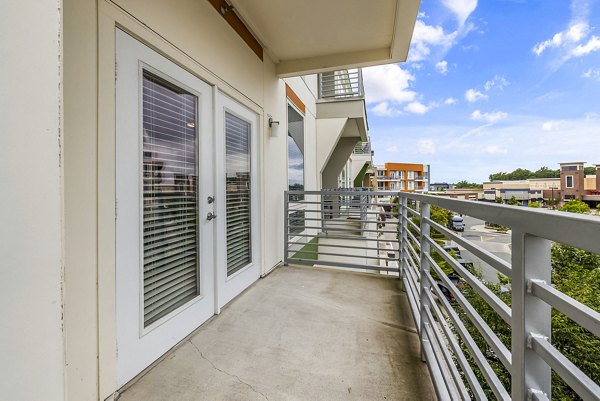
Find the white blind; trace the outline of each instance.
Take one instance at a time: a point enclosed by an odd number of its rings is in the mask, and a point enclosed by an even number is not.
[[[196,97],[157,77],[144,70],[143,79],[143,184],[144,320],[145,327],[194,298],[198,293],[197,179],[197,168]]]
[[[252,261],[251,253],[251,160],[250,156],[251,138],[250,124],[230,113],[225,113],[226,154],[226,203],[227,225],[227,276],[231,275],[246,266]]]

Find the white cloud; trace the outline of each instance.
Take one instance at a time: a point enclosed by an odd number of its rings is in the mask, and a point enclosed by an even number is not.
[[[436,69],[443,75],[446,75],[448,71],[448,62],[444,60],[440,61],[435,64]]]
[[[371,110],[375,115],[383,117],[387,116],[388,117],[397,114],[396,110],[390,108],[388,102],[384,101],[374,106]]]
[[[590,30],[589,25],[585,22],[581,21],[571,24],[566,30],[557,33],[551,38],[545,41],[537,43],[533,48],[533,52],[539,57],[546,49],[557,48],[574,44],[579,42],[587,36]]]
[[[581,57],[593,52],[600,50],[600,37],[592,36],[585,44],[581,44],[577,46],[571,51],[570,56],[575,57]]]
[[[499,145],[489,145],[482,148],[482,151],[487,154],[493,155],[498,154],[506,154],[507,150],[498,146]]]
[[[496,75],[490,80],[488,81],[484,84],[484,90],[489,91],[495,88],[495,89],[502,90],[507,86],[509,85],[509,82],[504,76]]]
[[[442,0],[442,2],[446,8],[447,8],[454,14],[457,19],[459,26],[462,26],[470,15],[477,7],[477,0]]]
[[[423,115],[424,114],[428,112],[431,108],[431,106],[427,106],[417,101],[410,103],[403,108],[406,112]]]
[[[594,69],[590,68],[581,75],[583,78],[587,78],[596,80],[600,81],[600,68],[596,69]]]
[[[471,115],[471,119],[475,121],[483,121],[489,123],[493,123],[506,118],[508,115],[507,113],[500,111],[489,113],[483,113],[479,110],[475,110]]]
[[[422,139],[417,142],[417,149],[418,153],[425,155],[432,155],[436,153],[436,150],[434,141],[430,139]]]
[[[450,97],[444,100],[444,104],[448,105],[452,105],[457,103],[459,101],[456,98]]]
[[[455,42],[458,35],[458,30],[447,34],[441,26],[428,25],[422,19],[417,19],[415,25],[411,42],[411,47],[408,59],[409,61],[414,62],[425,60],[431,53],[433,48],[439,48],[442,52],[446,52]]]
[[[385,149],[385,151],[390,152],[398,152],[398,149],[396,145],[392,145],[394,146],[391,146]]]
[[[468,89],[465,93],[465,99],[469,102],[473,103],[478,101],[480,100],[484,100],[488,98],[488,96],[476,90],[471,88],[472,89]]]
[[[552,120],[550,121],[544,122],[542,125],[542,129],[545,131],[553,131],[559,129],[563,122],[563,121]]]
[[[416,98],[417,93],[409,89],[410,83],[416,79],[411,73],[394,64],[364,68],[363,73],[366,99],[368,103],[391,102],[404,103],[412,101]]]

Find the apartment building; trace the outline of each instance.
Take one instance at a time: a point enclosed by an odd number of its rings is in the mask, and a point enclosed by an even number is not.
[[[3,133],[0,137],[3,185],[12,188],[4,194],[1,220],[7,229],[0,236],[3,257],[0,295],[4,308],[0,333],[2,377],[0,390],[14,400],[106,400],[214,315],[231,300],[283,261],[284,190],[293,189],[313,190],[336,187],[341,170],[359,141],[367,141],[366,110],[359,67],[405,61],[420,1],[386,0],[377,5],[338,0],[321,3],[293,1],[157,0],[36,0],[4,3],[0,38],[15,38],[3,41],[2,107]]]
[[[374,186],[380,190],[391,190],[411,192],[425,192],[429,191],[430,183],[430,166],[425,164],[386,162],[385,164],[376,166],[376,173]]]

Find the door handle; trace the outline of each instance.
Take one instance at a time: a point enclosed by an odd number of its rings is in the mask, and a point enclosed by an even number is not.
[[[217,217],[215,213],[214,215],[213,212],[209,212],[207,215],[207,220],[210,221],[213,219],[215,219]]]

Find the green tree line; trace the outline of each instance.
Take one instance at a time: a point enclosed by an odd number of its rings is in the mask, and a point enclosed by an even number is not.
[[[560,170],[558,169],[554,170],[544,166],[535,171],[531,171],[527,169],[519,168],[511,172],[502,172],[494,173],[489,175],[489,179],[492,181],[523,180],[534,178],[560,178]],[[595,174],[595,167],[584,167],[584,174],[589,175]]]

